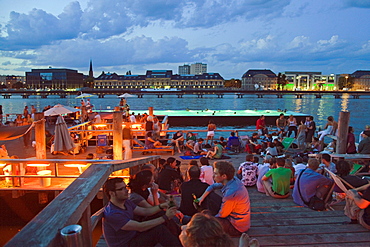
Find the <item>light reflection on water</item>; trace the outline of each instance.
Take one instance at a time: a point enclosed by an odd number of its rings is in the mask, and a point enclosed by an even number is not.
[[[164,95],[163,98],[159,98],[155,95],[146,95],[142,98],[131,97],[126,100],[134,112],[138,113],[143,113],[151,106],[159,110],[182,110],[186,109],[197,110],[207,109],[216,110],[251,110],[255,109],[260,110],[270,110],[285,109],[313,115],[318,126],[324,126],[326,122],[326,118],[331,115],[338,121],[339,111],[349,110],[351,113],[350,125],[354,127],[356,135],[363,129],[366,124],[370,124],[370,120],[368,120],[367,113],[370,112],[370,99],[364,96],[359,99],[352,99],[349,94],[344,94],[342,99],[335,99],[333,95],[325,95],[320,99],[316,99],[314,95],[304,95],[302,99],[298,99],[293,95],[286,95],[281,99],[276,97],[276,95],[267,95],[262,98],[258,98],[254,95],[246,95],[242,98],[237,98],[236,95],[226,95],[222,98],[218,98],[214,95],[204,95],[203,98],[199,98],[195,95],[184,95],[183,98],[179,98],[175,95]],[[80,99],[70,96],[64,99],[60,99],[59,96],[49,96],[47,100],[32,95],[29,99],[22,99],[21,96],[14,96],[10,99],[6,99],[0,98],[0,103],[3,107],[4,114],[9,113],[22,113],[23,109],[25,105],[31,106],[33,103],[40,112],[44,106],[49,105],[53,106],[58,103],[71,106],[76,106],[80,105]],[[112,109],[119,104],[120,99],[113,95],[108,95],[101,99],[94,97],[90,98],[92,103],[97,110],[101,110]]]

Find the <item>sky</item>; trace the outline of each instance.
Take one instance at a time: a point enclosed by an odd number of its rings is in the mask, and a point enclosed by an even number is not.
[[[370,70],[370,0],[179,0],[82,0],[78,1],[60,0],[0,0],[0,75],[24,75],[32,69],[55,68],[70,68],[88,75],[90,58],[92,60],[95,78],[103,72],[123,74],[130,70],[134,74],[145,74],[146,70],[171,70],[178,74],[178,66],[200,62],[208,64],[208,72],[217,72],[226,79],[239,78],[249,69],[270,69],[275,73],[290,71],[312,71],[330,74],[352,73],[357,70]]]

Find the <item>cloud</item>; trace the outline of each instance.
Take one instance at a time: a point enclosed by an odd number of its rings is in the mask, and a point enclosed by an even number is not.
[[[12,50],[33,49],[45,44],[50,44],[54,41],[58,40],[71,39],[77,37],[78,33],[79,33],[80,19],[82,12],[78,2],[73,2],[66,6],[66,7],[62,13],[57,17],[40,9],[34,9],[29,12],[29,14],[22,14],[12,11],[10,14],[10,19],[8,23],[5,27],[7,36],[0,37],[0,50]]]
[[[344,4],[349,7],[366,8],[370,8],[370,1],[368,0],[344,0]]]
[[[153,64],[165,61],[169,63],[180,63],[186,60],[190,60],[194,53],[187,48],[188,43],[183,39],[176,37],[171,38],[167,37],[158,40],[154,40],[149,37],[141,36],[128,40],[120,37],[116,37],[103,42],[96,40],[79,39],[63,41],[56,45],[45,46],[37,50],[32,62],[37,65],[43,65],[64,66],[67,64],[74,67],[79,67],[86,66],[87,61],[91,58],[94,60],[94,64],[98,66],[115,66],[133,64]]]
[[[5,61],[7,62],[4,62],[0,65],[6,66],[7,65],[11,65],[11,62],[9,61]]]
[[[277,0],[252,0],[248,1],[240,0],[197,0],[187,1],[182,11],[182,18],[174,25],[177,27],[187,27],[202,28],[216,26],[223,23],[232,22],[241,19],[251,20],[255,18],[262,17],[268,19],[274,16],[281,14],[283,8],[288,5],[290,1],[284,0],[279,1]]]

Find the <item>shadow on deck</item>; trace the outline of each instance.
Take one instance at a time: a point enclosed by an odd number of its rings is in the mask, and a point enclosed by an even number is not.
[[[319,212],[303,207],[296,205],[293,201],[292,197],[285,199],[275,199],[264,194],[257,192],[256,187],[248,189],[251,202],[251,229],[247,232],[250,236],[259,240],[261,246],[370,246],[370,231],[357,224],[342,224],[350,219],[343,214],[344,202],[338,204],[333,207],[336,211],[327,211]]]

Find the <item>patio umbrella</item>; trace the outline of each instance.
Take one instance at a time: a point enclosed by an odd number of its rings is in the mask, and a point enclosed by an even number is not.
[[[136,96],[128,93],[125,93],[117,97],[121,98],[134,97]]]
[[[61,152],[65,151],[66,152],[70,151],[74,148],[74,144],[72,139],[68,131],[67,125],[66,124],[62,116],[59,116],[56,122],[55,127],[54,149],[54,151]]]
[[[76,97],[76,98],[80,99],[78,98],[83,98],[81,99],[91,97],[96,96],[92,94],[82,93]]]
[[[70,113],[74,113],[80,110],[78,109],[67,106],[61,105],[62,104],[58,104],[53,107],[49,109],[44,112],[44,116],[52,116],[66,114]]]

